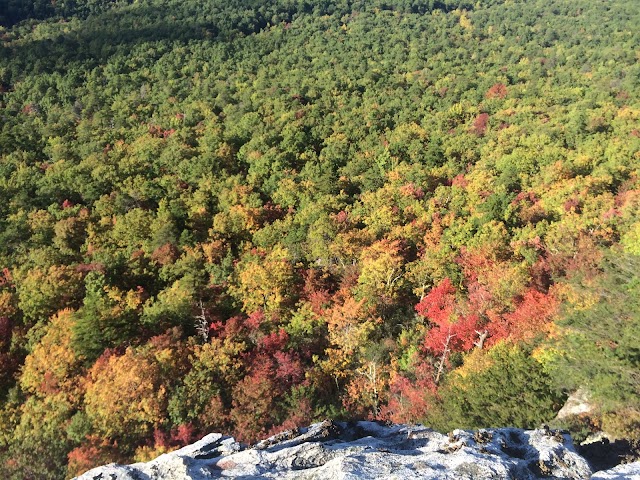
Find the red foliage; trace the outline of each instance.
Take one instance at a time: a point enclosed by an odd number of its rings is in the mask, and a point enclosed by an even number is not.
[[[406,197],[410,197],[418,200],[423,198],[425,194],[424,190],[420,187],[418,187],[412,182],[403,186],[399,190],[402,195]]]
[[[312,311],[318,315],[322,315],[325,309],[330,303],[330,296],[329,291],[323,290],[313,292],[309,295],[307,299],[311,306]]]
[[[430,290],[429,294],[424,297],[414,308],[419,314],[433,322],[439,324],[449,320],[452,313],[455,302],[455,291],[449,278],[445,278],[440,284]]]
[[[5,382],[10,382],[13,378],[14,373],[16,372],[19,366],[19,356],[12,354],[9,350],[11,343],[13,326],[10,318],[6,317],[0,317],[0,389],[4,386]]]
[[[85,273],[93,271],[96,271],[104,273],[106,270],[104,264],[100,263],[82,263],[84,264],[79,264],[75,266],[75,271],[81,273]]]
[[[563,207],[566,213],[567,212],[574,211],[574,212],[579,213],[581,212],[581,208],[582,202],[577,198],[573,197],[564,202]]]
[[[269,201],[262,208],[262,214],[261,219],[266,223],[272,223],[277,220],[283,218],[287,215],[287,211],[279,205],[277,205]]]
[[[154,439],[153,438],[153,443],[155,447],[169,448],[170,444],[169,438],[168,434],[164,431],[160,429],[156,428],[153,435]]]
[[[251,330],[258,330],[265,320],[264,314],[261,309],[257,311],[252,312],[244,322],[244,326]]]
[[[13,279],[11,273],[9,269],[5,267],[0,273],[0,287],[3,286],[13,286]]]
[[[326,307],[329,305],[331,297],[330,292],[330,280],[328,275],[314,268],[311,268],[303,271],[304,285],[302,291],[302,297],[309,302],[314,313],[318,315],[322,315]]]
[[[429,331],[424,341],[423,347],[435,354],[442,354],[448,348],[454,351],[468,351],[473,347],[473,343],[477,336],[476,330],[481,322],[476,314],[462,315],[455,315],[456,302],[455,297],[455,291],[449,279],[445,278],[440,284],[432,289],[415,308],[418,313],[426,318],[432,323],[432,327]]]
[[[289,340],[289,336],[286,331],[282,327],[276,331],[264,336],[259,339],[258,344],[258,349],[263,353],[272,355],[284,349],[286,345]]]
[[[68,474],[72,476],[79,475],[96,466],[118,461],[122,462],[125,460],[118,452],[118,448],[117,444],[111,444],[105,440],[95,436],[90,436],[83,445],[74,449],[68,455]]]
[[[619,209],[614,208],[612,208],[608,210],[601,216],[605,220],[610,220],[616,217],[618,217],[622,216],[622,214]]]
[[[491,345],[502,339],[508,338],[516,341],[530,339],[543,332],[557,311],[559,302],[553,295],[541,293],[531,287],[517,303],[514,312],[498,315],[492,315],[486,327],[489,333],[488,345]]]
[[[490,87],[487,91],[485,95],[486,99],[497,98],[504,99],[507,95],[508,91],[505,85],[501,83],[497,83]]]
[[[212,333],[214,336],[218,336],[223,339],[229,338],[233,338],[237,337],[242,333],[243,329],[243,325],[245,321],[244,317],[239,315],[240,316],[235,316],[228,319],[224,322],[212,323],[211,328]]]
[[[239,441],[248,442],[253,442],[264,436],[268,429],[272,427],[272,416],[275,412],[275,398],[277,391],[271,377],[273,370],[273,362],[267,357],[262,357],[260,362],[254,362],[254,367],[249,375],[245,376],[233,389],[233,399],[230,417],[235,426],[233,434]]]
[[[188,423],[186,424],[182,424],[175,428],[171,430],[170,443],[176,446],[183,446],[191,443],[196,440],[198,436],[195,428],[192,424]]]
[[[551,252],[547,251],[547,262],[553,275],[570,275],[575,272],[579,272],[587,277],[598,274],[598,265],[602,257],[602,252],[600,247],[592,235],[585,232],[580,232],[576,238],[572,235],[568,235],[565,239],[566,250],[559,252]]]
[[[466,188],[468,184],[468,182],[464,175],[465,174],[458,174],[457,176],[452,179],[451,184],[452,186],[456,186],[462,188]]]
[[[40,112],[40,106],[34,103],[30,103],[23,106],[22,111],[22,113],[29,115],[35,114],[39,114]]]
[[[160,265],[164,265],[173,264],[179,256],[179,252],[177,247],[171,243],[167,243],[159,247],[154,250],[151,255],[151,260],[155,262]]]
[[[343,210],[341,210],[341,211],[334,215],[333,214],[333,218],[336,224],[347,224],[349,220],[349,216],[347,212]]]
[[[484,135],[488,126],[489,116],[487,113],[481,113],[474,119],[473,125],[470,132],[480,137]]]
[[[6,348],[10,345],[12,333],[12,320],[8,317],[0,317],[0,350]]]
[[[534,289],[529,289],[523,296],[522,300],[518,303],[514,312],[503,315],[510,326],[511,337],[515,339],[527,339],[541,332],[546,324],[547,325],[557,310],[558,302],[552,295],[540,293]]]
[[[423,343],[424,348],[437,355],[441,355],[447,348],[453,351],[468,351],[472,349],[478,336],[476,330],[479,329],[480,320],[478,316],[474,314],[461,316],[454,322],[438,325],[434,325],[429,331]]]
[[[304,378],[304,369],[302,364],[297,355],[290,352],[279,351],[274,353],[273,357],[276,362],[277,366],[275,374],[276,379],[287,384],[295,384],[301,382]]]
[[[415,380],[411,380],[404,376],[398,375],[390,382],[389,389],[389,399],[386,405],[381,408],[380,415],[381,418],[395,423],[405,423],[418,421],[423,418],[430,408],[430,398],[436,391],[436,386],[433,379],[434,377],[433,367],[429,364],[423,362],[415,367]]]

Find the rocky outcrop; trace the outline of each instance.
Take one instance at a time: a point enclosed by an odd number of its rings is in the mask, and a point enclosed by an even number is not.
[[[588,462],[575,451],[570,437],[566,434],[548,429],[524,430],[509,428],[472,431],[457,430],[446,436],[422,426],[385,426],[372,422],[341,423],[328,421],[306,428],[282,433],[250,447],[244,447],[232,438],[214,433],[187,447],[161,456],[150,462],[125,466],[113,464],[94,469],[77,478],[81,480],[193,480],[222,478],[261,479],[443,479],[516,479],[520,480],[544,478],[579,479],[597,478],[602,479],[640,478],[640,464],[625,465],[593,476]]]

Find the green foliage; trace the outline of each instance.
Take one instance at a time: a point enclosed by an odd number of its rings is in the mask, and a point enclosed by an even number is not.
[[[562,404],[563,396],[556,391],[551,377],[526,348],[503,343],[497,345],[485,354],[486,365],[480,370],[451,375],[446,383],[440,390],[440,400],[435,411],[428,414],[426,422],[442,430],[450,430],[456,428],[481,428],[503,426],[509,426],[521,428],[536,428],[542,423],[551,419]]]
[[[64,435],[66,423],[72,414],[72,407],[62,396],[51,395],[44,399],[29,398],[23,404],[19,423],[13,432],[7,455],[9,460],[6,464],[5,473],[10,479],[37,478],[55,480],[66,477],[66,455],[71,450],[73,443]]]
[[[222,393],[242,376],[242,363],[233,358],[243,349],[243,345],[229,342],[221,343],[215,342],[201,346],[196,349],[191,360],[191,368],[169,401],[168,406],[168,412],[173,425],[193,424],[205,431],[225,427],[224,409]]]
[[[638,431],[638,412],[640,408],[640,386],[637,375],[640,364],[640,351],[637,340],[640,330],[640,257],[619,252],[606,255],[601,264],[601,271],[596,277],[578,277],[573,282],[577,295],[573,304],[569,304],[560,323],[563,333],[556,345],[560,353],[557,358],[562,374],[557,377],[560,387],[569,390],[574,390],[580,387],[585,388],[600,410],[597,415],[604,427],[617,436],[635,435]]]
[[[77,320],[73,329],[73,348],[77,355],[82,357],[89,361],[93,361],[107,348],[117,347],[135,337],[139,330],[137,313],[141,302],[139,292],[122,292],[107,286],[103,274],[92,272],[85,278],[86,288],[86,294],[83,306],[77,313]]]

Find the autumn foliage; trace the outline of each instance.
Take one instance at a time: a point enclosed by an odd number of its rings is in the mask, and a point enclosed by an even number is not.
[[[0,470],[8,480],[67,478],[99,463],[143,461],[215,430],[249,443],[276,432],[326,418],[428,423],[443,430],[505,422],[531,427],[552,419],[568,393],[586,387],[597,405],[588,424],[606,426],[619,436],[637,432],[638,256],[640,252],[640,89],[638,85],[638,0],[581,1],[497,2],[402,0],[295,2],[102,1],[10,1],[0,15]]]

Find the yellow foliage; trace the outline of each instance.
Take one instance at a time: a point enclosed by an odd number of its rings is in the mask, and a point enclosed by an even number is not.
[[[19,272],[16,279],[19,301],[18,306],[26,317],[33,321],[44,321],[57,310],[65,305],[70,298],[81,295],[82,287],[82,274],[76,271],[74,267],[63,265],[53,265],[47,269],[39,268],[33,268],[26,271]]]
[[[277,245],[263,258],[255,258],[251,255],[246,256],[238,265],[237,281],[229,289],[232,294],[243,303],[243,310],[248,313],[261,309],[266,312],[278,310],[291,294],[291,288],[294,277],[294,272],[287,249]]]
[[[636,255],[640,255],[640,222],[636,222],[625,235],[622,236],[621,242],[625,250],[630,253]]]
[[[330,342],[348,355],[351,355],[357,352],[366,345],[368,336],[374,329],[379,320],[371,317],[364,307],[365,299],[357,301],[351,297],[347,297],[343,304],[336,304],[327,313],[327,320]]]
[[[8,291],[2,291],[0,294],[0,316],[5,316],[9,317],[14,315],[16,312],[14,295]]]
[[[227,338],[223,340],[219,338],[213,338],[210,343],[201,346],[194,352],[196,361],[208,366],[215,366],[215,369],[220,372],[221,377],[230,383],[234,383],[240,379],[242,373],[243,363],[241,359],[241,354],[247,349],[247,345],[243,342],[237,342]]]
[[[369,298],[382,295],[393,296],[403,275],[403,271],[402,267],[404,262],[402,255],[399,253],[400,247],[399,241],[392,241],[382,240],[375,243],[371,246],[362,250],[360,257],[361,271],[358,279],[359,287],[359,292],[363,298]]]
[[[169,452],[176,449],[174,448],[170,448],[162,445],[153,447],[149,446],[142,446],[137,448],[133,458],[134,462],[148,462],[156,458],[161,455]]]
[[[208,263],[215,264],[221,261],[225,250],[225,245],[223,241],[219,240],[215,240],[208,243],[201,244],[204,255]]]
[[[137,310],[142,304],[142,292],[137,290],[129,290],[125,292],[115,287],[105,287],[105,291],[109,299],[113,301],[115,305],[113,311],[113,315],[118,315],[128,310]]]
[[[459,23],[462,28],[470,32],[473,31],[473,26],[470,19],[467,16],[465,12],[463,12],[460,16]]]
[[[468,375],[478,373],[490,367],[494,362],[492,358],[487,354],[487,350],[481,349],[475,349],[465,355],[463,365],[454,370],[452,373],[458,376],[462,380],[467,377]],[[463,380],[460,384],[464,384]]]
[[[26,358],[19,381],[23,390],[38,396],[44,397],[59,392],[63,392],[67,400],[73,403],[78,402],[81,394],[82,385],[80,376],[81,362],[76,356],[71,346],[72,332],[75,322],[72,311],[67,309],[53,316],[44,336]]]
[[[539,346],[532,351],[531,356],[534,359],[543,366],[543,369],[548,372],[553,369],[553,365],[557,362],[558,357],[561,355],[560,351],[556,348],[544,346]]]
[[[338,259],[343,266],[344,266],[350,263],[355,263],[363,247],[372,242],[374,237],[369,230],[350,230],[350,231],[338,234],[334,240],[329,246],[330,255],[334,258]]]
[[[95,427],[101,434],[110,439],[143,437],[164,422],[166,415],[166,390],[162,383],[160,364],[143,353],[139,354],[129,347],[123,356],[112,356],[106,359],[99,359],[89,372],[85,401],[86,412]]]

